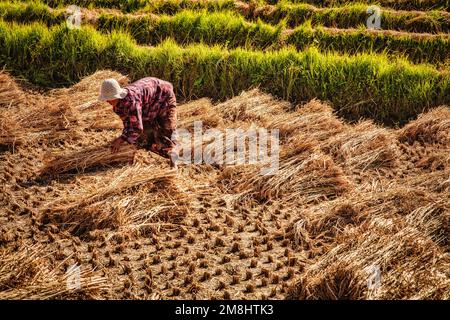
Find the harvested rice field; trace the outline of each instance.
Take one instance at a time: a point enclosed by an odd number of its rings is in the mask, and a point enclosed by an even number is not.
[[[0,150],[0,300],[27,299],[266,300],[321,300],[450,299],[450,126],[449,17],[447,1],[378,0],[383,12],[381,30],[364,30],[369,1],[272,1],[200,0],[78,1],[83,17],[81,29],[66,27],[68,1],[0,1]],[[97,101],[103,80],[113,77],[123,86],[148,75],[172,82],[177,98],[178,131],[186,133],[179,141],[185,157],[200,161],[186,161],[173,170],[166,159],[131,144],[124,144],[117,153],[111,153],[110,142],[122,133],[123,123],[108,103]],[[259,129],[277,133],[277,140],[267,140],[272,162],[249,161],[257,152],[246,133]],[[217,149],[209,137],[211,133],[220,133],[225,143]],[[239,152],[244,147],[244,157],[221,162],[208,160],[226,159],[230,153]],[[79,273],[73,286],[73,270]]]

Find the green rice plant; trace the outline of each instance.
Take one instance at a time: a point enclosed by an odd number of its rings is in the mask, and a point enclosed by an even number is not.
[[[148,1],[147,5],[141,10],[144,12],[150,12],[158,14],[163,14],[172,15],[180,12],[186,10],[205,10],[211,12],[226,10],[233,10],[235,7],[235,0],[195,0],[197,1],[189,0],[156,0],[152,1]]]
[[[359,0],[357,2],[372,5],[376,5],[384,7],[391,8],[398,10],[420,10],[443,9],[447,9],[450,7],[449,0],[374,0],[376,1],[368,0]],[[289,0],[290,2],[295,3],[305,3],[317,5],[323,7],[340,6],[353,3],[353,1],[345,0]],[[267,3],[271,4],[275,4],[279,1],[275,0],[267,0]]]
[[[450,61],[450,54],[448,49],[450,45],[450,37],[446,35],[436,35],[424,37],[411,34],[398,34],[386,32],[369,32],[365,29],[355,30],[342,30],[317,27],[313,29],[310,22],[296,28],[286,37],[286,43],[294,45],[299,50],[303,50],[309,46],[314,45],[322,50],[331,51],[344,52],[350,54],[355,54],[359,52],[374,52],[379,53],[383,52],[392,55],[404,56],[410,60],[416,62],[429,62],[433,63],[446,62]]]
[[[255,22],[259,19],[274,26],[285,22],[289,27],[294,28],[310,20],[314,26],[319,25],[341,28],[353,28],[366,23],[368,17],[367,4],[350,4],[339,7],[322,8],[303,3],[295,4],[286,1],[282,1],[273,6],[262,5],[258,6],[239,5],[233,1],[229,0],[218,1],[206,0],[201,1],[195,0],[159,0],[149,2],[142,8],[138,9],[139,17],[143,17],[148,13],[168,15],[173,15],[187,10],[191,10],[216,13],[224,11],[233,12],[242,16],[249,22]],[[446,33],[450,32],[450,13],[443,11],[396,11],[382,9],[382,30],[394,30],[411,32]],[[50,25],[63,21],[67,7],[60,7],[56,9],[52,9],[39,1],[27,2],[8,1],[0,3],[0,12],[3,18],[8,21],[43,21]],[[96,2],[92,3],[88,7],[93,7]]]
[[[1,18],[7,21],[38,21],[46,23],[47,25],[51,25],[58,24],[65,20],[64,12],[60,11],[53,11],[46,5],[40,2],[31,2],[27,3],[13,2],[0,2],[0,18]]]
[[[264,49],[277,43],[282,29],[281,25],[275,27],[261,22],[251,23],[244,20],[244,18],[228,11],[211,13],[187,11],[183,11],[173,16],[162,16],[158,17],[150,16],[143,16],[135,17],[106,14],[102,14],[97,21],[97,28],[102,31],[122,30],[129,32],[140,44],[150,44],[154,45],[169,37],[174,39],[181,44],[186,44],[194,42],[202,42],[208,44],[221,44],[232,47],[244,46]]]
[[[155,47],[138,46],[130,35],[117,31],[103,34],[88,26],[78,29],[70,29],[65,26],[55,26],[49,29],[42,24],[22,25],[0,22],[0,62],[15,73],[26,77],[35,83],[53,87],[72,83],[97,70],[109,68],[117,70],[135,79],[150,75],[163,78],[172,82],[180,99],[206,96],[215,99],[225,99],[257,85],[265,91],[295,103],[300,103],[315,98],[329,101],[340,115],[353,120],[363,117],[369,117],[388,124],[402,123],[433,106],[449,104],[450,90],[450,74],[448,70],[440,71],[429,65],[413,65],[403,59],[394,59],[378,54],[359,54],[352,56],[333,53],[321,53],[317,48],[309,48],[302,52],[290,47],[274,50],[256,51],[240,48],[234,49],[198,44],[181,47],[172,40],[167,40]]]
[[[303,23],[308,20],[312,21],[313,25],[323,25],[328,27],[347,28],[354,28],[361,24],[365,24],[370,14],[367,13],[368,5],[363,3],[349,4],[337,7],[331,7],[319,8],[309,4],[301,3],[295,4],[284,1],[275,4],[275,8],[271,14],[264,14],[264,10],[259,16],[264,22],[277,23],[283,19],[291,27],[295,27]],[[450,14],[444,11],[426,11],[422,12],[412,11],[395,11],[382,8],[381,15],[382,30],[394,30],[412,32],[449,32],[450,28]]]
[[[125,12],[129,12],[145,7],[150,0],[127,0],[123,1],[115,0],[97,0],[93,1],[85,0],[80,0],[75,2],[70,0],[42,0],[42,2],[53,8],[66,7],[72,5],[76,5],[81,7],[90,8],[110,8],[119,9]]]
[[[229,11],[208,13],[204,10],[196,12],[187,10],[171,16],[165,15],[160,16],[152,15],[123,15],[111,13],[103,13],[98,16],[91,15],[91,21],[85,19],[84,23],[90,23],[98,30],[103,32],[122,31],[131,35],[139,44],[148,45],[156,45],[167,38],[175,39],[178,43],[183,45],[200,42],[210,45],[219,44],[229,48],[244,47],[250,49],[277,49],[286,44],[294,45],[299,51],[312,45],[324,50],[354,54],[358,52],[385,52],[391,55],[400,55],[416,63],[425,62],[439,64],[445,64],[449,59],[448,47],[449,35],[424,35],[404,34],[393,32],[369,32],[363,28],[359,30],[338,30],[319,27],[312,29],[313,22],[309,19],[302,25],[292,30],[285,29],[283,22],[274,26],[259,21],[255,22],[248,22],[241,16]],[[0,3],[0,15],[9,21],[37,21],[43,20],[48,26],[58,24],[65,19],[64,10],[52,10],[44,5],[25,5]]]
[[[44,3],[53,8],[64,7],[75,4],[81,7],[90,8],[107,8],[118,9],[124,12],[133,12],[139,10],[143,10],[158,13],[173,14],[185,9],[207,9],[211,11],[218,11],[224,9],[230,9],[234,7],[234,0],[152,0],[128,0],[124,1],[118,0],[96,0],[92,1],[86,0],[75,1],[67,0],[40,0]]]

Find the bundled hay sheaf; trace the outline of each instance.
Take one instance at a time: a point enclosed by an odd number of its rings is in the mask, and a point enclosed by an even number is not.
[[[120,148],[118,152],[112,154],[110,146],[106,145],[98,147],[94,147],[64,155],[53,155],[51,160],[44,160],[45,164],[40,173],[41,176],[48,175],[55,175],[74,170],[78,172],[84,172],[86,169],[94,167],[110,166],[114,164],[129,164],[133,162],[135,154],[137,150],[135,146],[127,144]],[[48,154],[47,159],[50,157]]]
[[[59,89],[55,89],[50,92],[49,96],[58,99],[65,98],[69,98],[71,106],[76,108],[78,110],[82,110],[90,107],[98,102],[98,98],[102,81],[108,78],[115,78],[121,86],[125,86],[130,81],[127,77],[117,72],[109,70],[100,70],[87,77],[85,77],[80,81],[71,87]]]
[[[271,175],[265,175],[261,174],[262,163],[249,168],[240,174],[238,179],[231,180],[231,187],[233,191],[245,194],[246,197],[251,196],[260,201],[266,201],[272,199],[279,199],[287,203],[294,201],[300,201],[303,203],[310,203],[334,198],[344,193],[348,190],[350,183],[346,178],[340,168],[336,166],[334,162],[330,157],[323,154],[317,147],[317,142],[306,137],[299,136],[281,149],[279,167],[275,174]],[[228,174],[225,170],[224,175]]]
[[[334,137],[329,139],[322,145],[322,149],[327,153],[333,156],[335,160],[351,169],[359,169],[364,170],[368,168],[381,166],[390,167],[395,166],[398,152],[393,135],[386,129],[375,126],[371,121],[364,121],[351,128],[351,130],[346,131]]]
[[[417,227],[423,234],[427,234],[438,244],[442,244],[445,240],[444,234],[447,227],[447,219],[450,208],[445,205],[445,201],[435,195],[415,189],[397,187],[381,192],[374,192],[369,194],[364,192],[356,192],[348,196],[325,202],[310,208],[299,210],[298,217],[286,230],[286,234],[296,248],[298,246],[313,253],[319,253],[323,251],[322,247],[328,248],[337,241],[346,227],[355,227],[370,219],[377,217],[389,218],[396,216],[405,218],[409,225]]]
[[[19,145],[25,143],[30,144],[37,141],[45,141],[49,142],[62,141],[66,138],[75,139],[78,135],[75,129],[79,122],[78,115],[69,104],[67,99],[44,99],[41,95],[32,101],[35,103],[26,106],[14,108],[1,109],[0,113],[2,117],[0,121],[0,145],[9,145],[14,144]]]
[[[173,181],[176,172],[169,170],[162,170],[154,166],[144,166],[140,164],[118,170],[107,178],[100,179],[95,183],[89,178],[87,184],[82,184],[77,192],[66,198],[47,203],[41,219],[45,223],[53,223],[60,226],[73,234],[82,235],[89,231],[108,228],[118,232],[146,232],[153,229],[155,221],[162,221],[171,224],[178,224],[188,212],[187,194],[176,187]]]
[[[405,183],[412,187],[432,192],[442,193],[447,199],[449,198],[448,194],[450,193],[450,168],[434,172],[421,174],[412,176],[405,179]]]
[[[184,129],[193,130],[194,122],[198,121],[202,121],[202,128],[205,129],[213,128],[217,127],[223,123],[223,119],[213,106],[210,99],[202,98],[193,102],[189,102],[182,104],[177,107],[178,119],[179,117],[178,127]]]
[[[351,202],[346,198],[339,198],[331,201],[322,203],[314,207],[302,210],[298,214],[299,217],[287,228],[286,233],[287,238],[292,240],[295,248],[299,246],[305,250],[310,250],[314,253],[319,248],[324,246],[327,247],[336,240],[336,235],[342,231],[345,227],[358,225],[364,220],[364,216],[361,215],[360,206]]]
[[[14,79],[7,73],[3,71],[0,71],[0,107],[5,107],[16,106],[21,104],[27,101],[27,97],[25,92],[21,89]]]
[[[5,147],[11,146],[22,145],[26,140],[27,135],[23,133],[21,128],[18,123],[15,122],[7,116],[5,112],[0,112],[1,117],[0,124],[0,146]]]
[[[324,104],[317,100],[313,100],[301,107],[299,107],[294,113],[286,113],[284,112],[274,116],[269,122],[268,124],[270,128],[278,129],[280,134],[280,139],[287,139],[299,133],[304,134],[321,142],[337,134],[342,132],[345,128],[344,124],[337,118],[333,114],[333,109],[328,105]]]
[[[291,289],[286,297],[296,299],[300,298],[317,299],[344,298],[349,295],[342,295],[341,286],[330,286],[330,279],[336,279],[336,271],[341,270],[346,277],[340,277],[339,284],[348,283],[346,279],[351,278],[355,281],[351,286],[353,290],[360,288],[363,295],[350,296],[353,298],[388,299],[448,299],[448,291],[449,281],[445,275],[448,265],[447,260],[441,249],[430,239],[426,237],[418,230],[400,217],[387,219],[380,217],[376,217],[366,222],[360,227],[346,230],[346,236],[342,237],[339,243],[316,261],[307,267],[306,271]],[[373,268],[380,270],[381,274],[381,281],[380,286],[368,288],[367,284],[373,275]],[[355,277],[351,275],[360,275]]]
[[[0,251],[0,299],[29,299],[33,300],[56,299],[99,299],[101,293],[106,291],[109,287],[105,278],[95,273],[94,271],[83,266],[80,267],[80,286],[77,288],[68,287],[68,281],[71,273],[61,271],[59,266],[54,266],[49,257],[55,253],[46,251],[42,245],[35,245],[30,247],[21,246],[18,250],[12,252],[5,250]]]
[[[232,122],[238,121],[255,122],[264,125],[274,116],[290,109],[291,104],[287,102],[276,99],[271,95],[260,91],[259,89],[255,89],[248,91],[244,91],[239,95],[231,99],[219,104],[214,107],[223,117],[225,119]]]
[[[296,108],[256,89],[241,94],[228,101],[215,105],[207,98],[178,105],[178,128],[186,128],[192,133],[194,121],[203,121],[202,141],[180,141],[189,144],[188,153],[198,146],[204,161],[200,164],[179,165],[178,171],[168,169],[167,160],[126,144],[114,155],[105,143],[119,134],[122,123],[108,104],[96,102],[102,79],[115,77],[123,84],[129,79],[111,71],[99,72],[68,89],[57,89],[46,95],[28,95],[30,101],[0,108],[0,144],[19,145],[16,152],[2,152],[0,198],[6,223],[0,229],[0,299],[73,299],[149,297],[195,296],[204,298],[227,297],[259,298],[270,285],[284,281],[281,292],[272,286],[271,298],[316,299],[449,299],[448,248],[450,231],[448,133],[448,109],[439,108],[423,115],[400,130],[381,128],[367,121],[352,125],[343,122],[335,116],[330,106],[315,100]],[[249,129],[280,129],[280,156],[252,163],[250,156],[261,151],[250,143]],[[94,268],[100,267],[112,285],[83,265],[81,269],[81,289],[68,290],[66,269],[72,260],[78,263],[86,261]],[[211,288],[211,258],[218,253],[223,263],[230,262],[230,255],[239,255],[239,259],[231,262],[234,283],[226,286],[221,267],[213,271],[220,288]],[[156,288],[155,284],[165,279],[169,269],[175,284],[185,282],[187,290],[180,290],[179,286]],[[213,128],[223,133],[222,149],[216,149],[205,129]],[[189,272],[194,272],[196,263],[189,260],[199,259],[202,275],[198,284],[194,274],[185,275],[178,267],[186,264]],[[381,271],[381,286],[369,289],[370,272],[374,268]],[[239,270],[244,264],[251,267],[246,271],[246,292],[242,291]],[[144,286],[137,286],[134,281],[137,269],[144,272]],[[284,249],[288,276],[281,261],[274,261]],[[277,267],[262,267],[258,255]],[[214,158],[228,161],[224,163],[203,164]],[[130,276],[124,283],[117,273],[123,271]],[[29,240],[46,244],[26,248]],[[253,243],[254,256],[248,254],[248,240]],[[255,279],[259,263],[263,277]],[[0,83],[12,80],[0,74]],[[272,140],[266,143],[272,156]],[[181,252],[186,256],[173,262]],[[36,168],[41,176],[35,182]],[[75,173],[50,179],[62,173]],[[259,230],[261,239],[252,235]],[[220,246],[231,247],[219,252]],[[236,157],[242,146],[244,153]],[[3,92],[0,87],[0,106]]]
[[[288,289],[286,295],[286,300],[358,300],[367,298],[367,287],[364,281],[364,275],[360,272],[355,271],[355,270],[344,265],[335,265],[323,276],[319,276],[311,280],[305,277],[298,280],[296,284]]]
[[[438,143],[444,145],[449,146],[450,142],[450,108],[447,106],[441,106],[419,116],[416,120],[412,121],[406,125],[400,130],[398,132],[398,137],[399,141],[411,144],[416,141],[424,143]]]
[[[59,99],[45,99],[39,102],[32,108],[27,108],[22,115],[21,113],[16,114],[15,121],[21,124],[24,129],[32,129],[41,131],[52,130],[66,130],[78,124],[78,114],[70,105],[68,98],[61,98]]]
[[[430,170],[432,172],[440,170],[444,170],[450,168],[450,145],[448,149],[444,149],[442,153],[438,152],[436,152],[428,156],[421,159],[416,163],[419,168],[426,169]]]

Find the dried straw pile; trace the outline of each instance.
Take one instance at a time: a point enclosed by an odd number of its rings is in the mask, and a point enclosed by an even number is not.
[[[77,135],[78,115],[70,106],[67,99],[45,99],[41,97],[34,100],[34,104],[20,107],[4,109],[0,109],[1,120],[0,121],[0,145],[17,145],[26,143],[31,144],[41,141],[46,141],[50,143],[66,138],[76,139]]]
[[[363,298],[380,299],[448,299],[450,282],[446,276],[448,269],[448,260],[440,247],[404,219],[394,217],[389,219],[378,217],[369,220],[360,227],[345,230],[341,240],[330,250],[307,268],[296,284],[287,294],[287,298],[302,299],[359,299]],[[374,267],[381,271],[381,287],[369,287],[367,284]]]
[[[359,224],[364,220],[364,215],[360,214],[361,207],[345,198],[339,198],[334,200],[322,203],[311,208],[300,209],[294,221],[291,226],[286,229],[286,236],[292,243],[295,248],[300,248],[304,250],[309,250],[314,255],[323,251],[329,248],[331,244],[335,241],[337,236],[347,227]]]
[[[27,100],[27,95],[20,87],[17,83],[8,73],[4,71],[0,71],[0,107],[7,107],[16,106],[25,103]]]
[[[447,106],[441,106],[421,115],[415,120],[404,126],[398,133],[398,137],[399,141],[412,144],[416,141],[424,143],[437,143],[448,146],[450,145],[450,108]]]
[[[355,169],[365,170],[372,167],[390,167],[395,166],[398,152],[394,137],[387,129],[375,126],[371,121],[365,121],[359,123],[355,126],[329,139],[322,145],[322,149],[329,154],[339,163],[350,170]]]
[[[179,126],[192,132],[194,121],[203,121],[203,130],[213,128],[225,133],[226,128],[264,128],[280,130],[280,159],[277,175],[263,175],[261,169],[271,167],[268,162],[245,165],[200,164],[181,166],[177,173],[168,169],[166,160],[126,145],[116,154],[112,154],[106,143],[119,133],[122,123],[107,104],[96,102],[101,80],[112,76],[126,83],[126,77],[108,71],[96,73],[71,88],[55,90],[45,96],[39,94],[27,109],[21,105],[0,109],[0,137],[10,145],[22,141],[16,153],[5,152],[3,182],[0,192],[7,224],[0,230],[2,246],[0,250],[0,298],[70,298],[125,297],[148,296],[157,292],[164,298],[176,292],[185,299],[193,293],[205,298],[228,296],[259,298],[263,292],[278,298],[290,287],[286,297],[313,299],[449,298],[448,262],[449,224],[450,159],[447,152],[449,141],[448,109],[442,107],[423,115],[400,130],[390,130],[366,121],[352,125],[344,123],[334,115],[330,107],[315,100],[296,108],[255,89],[215,106],[207,98],[181,105],[178,109]],[[212,283],[210,270],[201,270],[200,283],[195,281],[195,256],[204,267],[219,255],[236,268],[240,265],[254,265],[258,270],[258,254],[270,263],[260,271],[269,274],[260,287],[250,282],[226,286],[226,291],[218,293],[216,281],[239,279],[239,273],[226,275],[216,274]],[[113,283],[111,292],[105,292],[105,282],[89,270],[82,272],[82,291],[71,293],[65,289],[65,268],[72,258],[77,261],[92,260],[94,268],[100,267]],[[31,187],[13,180],[38,164],[46,151],[47,155],[39,175],[54,175],[75,171],[75,175],[65,175],[63,179],[41,179]],[[368,290],[366,268],[374,265],[381,269],[382,288]],[[245,250],[239,253],[239,260],[230,258],[229,248],[219,248],[230,240],[240,250],[255,245],[254,257]],[[216,156],[211,140],[200,141],[208,158]],[[174,283],[189,282],[189,286],[165,288],[169,271]],[[16,235],[44,245],[26,249]],[[273,287],[287,270],[290,276],[283,284],[281,291]],[[225,143],[220,156],[236,149],[235,144]],[[272,259],[285,250],[286,265]],[[137,286],[134,281],[144,273],[145,287]],[[226,135],[227,142],[240,138],[240,132]],[[54,264],[55,255],[65,257],[63,262]],[[105,246],[105,256],[98,252],[96,246]],[[127,254],[110,255],[123,250],[128,243]],[[181,251],[185,260],[173,261]],[[261,244],[256,233],[258,229],[263,235]],[[74,244],[74,258],[67,242]],[[150,258],[147,252],[161,251]],[[128,275],[116,271],[126,268]],[[193,272],[185,276],[183,268]]]
[[[105,177],[98,176],[86,178],[70,196],[46,204],[41,218],[44,224],[53,223],[76,235],[83,235],[89,231],[108,228],[113,231],[129,233],[146,232],[152,230],[157,221],[169,224],[175,224],[180,222],[188,212],[187,194],[180,189],[175,181],[175,172],[171,170],[163,170],[159,167],[136,164],[136,165],[114,170]]]
[[[1,120],[0,121],[0,146],[4,147],[22,145],[26,140],[26,135],[22,132],[20,127],[17,123],[10,119],[6,113],[0,111]]]
[[[299,246],[304,249],[320,252],[327,249],[332,244],[336,242],[337,237],[348,227],[358,226],[369,219],[380,217],[388,219],[392,217],[404,217],[408,220],[417,219],[417,226],[424,234],[428,234],[437,244],[442,244],[447,222],[450,207],[446,206],[442,198],[437,195],[411,188],[395,187],[385,191],[369,193],[357,192],[345,197],[341,197],[331,201],[319,203],[319,205],[299,210],[296,218],[292,224],[286,231],[287,236],[292,242],[294,246]],[[428,229],[422,229],[422,226],[428,226]]]
[[[75,170],[79,173],[84,171],[89,168],[103,166],[109,166],[120,163],[127,164],[133,163],[136,150],[135,146],[127,144],[124,144],[117,153],[112,153],[109,145],[107,145],[85,149],[72,153],[64,155],[53,155],[51,160],[48,159],[51,156],[47,155],[47,159],[47,160],[44,159],[45,164],[40,173],[41,176],[46,175],[55,175]]]
[[[70,98],[70,105],[78,110],[83,110],[97,104],[102,81],[108,78],[115,78],[122,87],[129,83],[129,79],[125,76],[117,72],[109,70],[100,70],[89,76],[84,78],[76,84],[68,88],[57,89],[53,90],[49,93],[50,96],[57,99],[66,98]]]
[[[30,247],[23,246],[12,252],[4,251],[0,251],[0,299],[29,299],[33,300],[58,299],[96,299],[100,298],[100,294],[108,289],[108,284],[105,278],[101,277],[97,273],[85,266],[82,266],[80,272],[80,289],[72,289],[67,286],[68,280],[70,273],[62,272],[59,267],[54,265],[50,259],[54,252],[48,252],[44,246],[40,245],[35,245]]]
[[[273,116],[280,114],[290,109],[291,109],[291,104],[287,102],[276,99],[271,95],[262,92],[258,89],[255,89],[243,92],[239,95],[222,103],[216,105],[214,108],[224,119],[230,122],[242,121],[249,122],[254,122],[259,125],[263,126],[269,122]]]
[[[317,142],[304,136],[298,136],[297,139],[293,139],[289,144],[283,146],[280,151],[280,161],[278,171],[273,175],[261,175],[261,169],[269,164],[258,164],[251,167],[241,168],[231,168],[228,170],[224,170],[221,180],[230,185],[232,192],[241,193],[246,199],[250,196],[260,201],[266,201],[272,199],[277,199],[286,203],[300,202],[304,204],[323,200],[332,199],[345,193],[350,188],[350,183],[346,178],[340,168],[335,165],[332,159],[328,156],[323,154],[317,147]],[[243,171],[236,173],[236,169]]]
[[[69,99],[46,99],[25,114],[18,114],[14,120],[22,124],[25,129],[32,129],[41,131],[52,130],[67,130],[72,127],[78,125],[78,116],[75,110],[70,106]]]
[[[272,117],[268,124],[269,127],[279,129],[281,139],[286,140],[298,134],[303,134],[320,142],[324,141],[333,136],[342,132],[346,127],[341,120],[340,120],[333,115],[333,109],[328,105],[317,100],[313,100],[303,106],[297,108],[296,112],[283,112]]]
[[[84,109],[80,111],[80,125],[87,130],[101,131],[104,130],[111,130],[118,131],[123,128],[123,124],[119,117],[114,113],[110,105],[102,104],[95,104],[88,108]]]
[[[205,129],[213,128],[221,126],[223,123],[223,119],[217,111],[213,106],[210,99],[204,98],[192,102],[188,102],[181,105],[177,107],[178,127],[189,130],[191,133],[193,130],[194,122],[198,121],[202,121],[202,128]]]

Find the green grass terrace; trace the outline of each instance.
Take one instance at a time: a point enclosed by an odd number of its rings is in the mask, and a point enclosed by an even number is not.
[[[432,65],[412,64],[405,59],[389,57],[385,54],[359,53],[352,55],[321,51],[313,47],[300,51],[292,47],[284,47],[277,50],[256,50],[241,48],[227,48],[217,45],[197,44],[181,45],[172,40],[166,40],[154,46],[142,46],[129,34],[121,31],[101,32],[88,25],[78,29],[70,29],[63,25],[49,27],[43,23],[23,24],[0,22],[0,62],[16,74],[21,75],[42,86],[53,87],[70,84],[100,69],[114,69],[129,75],[133,80],[150,74],[173,82],[180,99],[190,99],[206,96],[215,99],[225,99],[257,85],[265,91],[295,103],[301,103],[316,98],[331,102],[339,114],[351,120],[367,117],[389,124],[403,123],[432,107],[449,103],[450,93],[450,74],[447,69],[438,69]]]
[[[243,47],[247,49],[257,49],[264,50],[269,49],[278,50],[287,45],[291,45],[299,50],[303,50],[311,46],[315,46],[321,50],[352,54],[360,52],[375,53],[385,53],[389,55],[400,55],[416,63],[448,64],[450,35],[446,34],[411,33],[388,30],[367,30],[364,26],[357,28],[346,29],[332,28],[314,24],[311,19],[292,29],[284,23],[273,25],[259,20],[255,22],[246,20],[243,16],[231,11],[220,11],[214,12],[186,10],[172,15],[134,14],[122,14],[118,12],[98,11],[86,10],[84,14],[84,23],[90,24],[99,31],[106,32],[117,30],[128,33],[141,45],[157,45],[167,38],[171,38],[181,45],[186,45],[199,42],[210,45],[220,44],[228,48]],[[31,4],[0,2],[0,17],[7,21],[43,22],[48,26],[65,23],[66,15],[65,9],[51,9],[46,5],[37,3]]]

